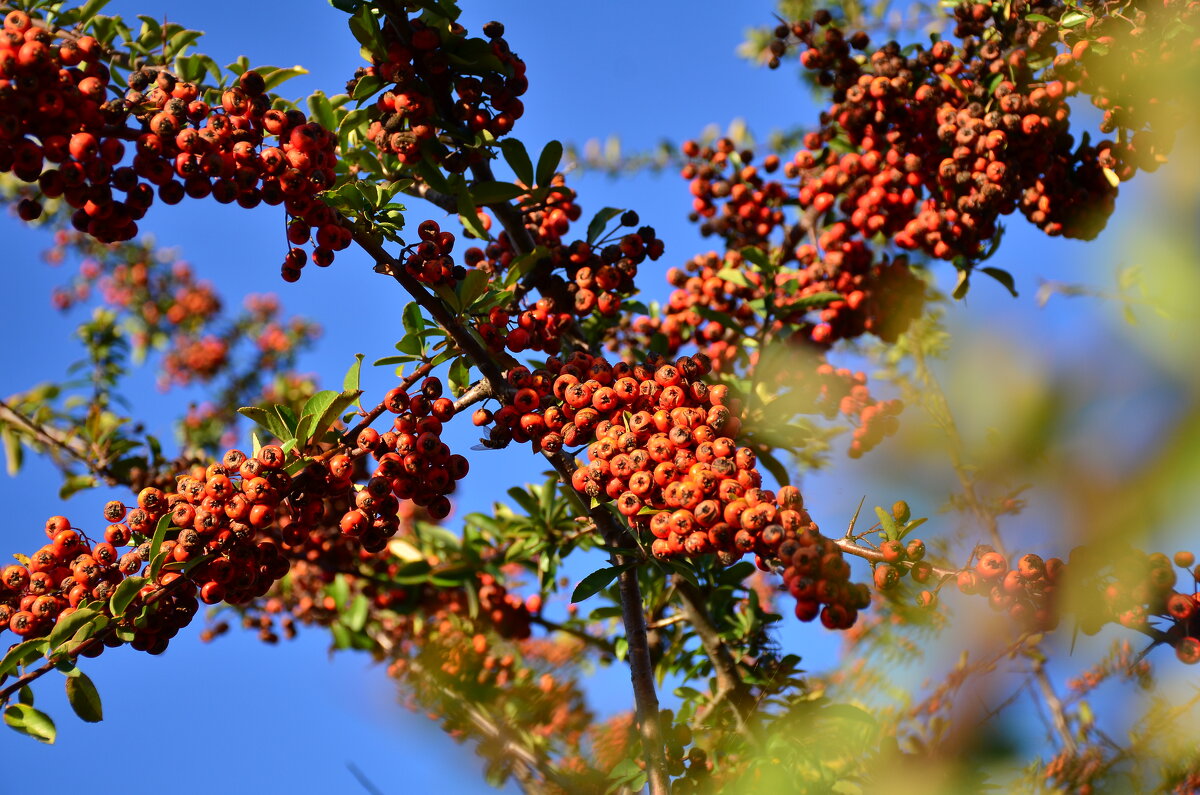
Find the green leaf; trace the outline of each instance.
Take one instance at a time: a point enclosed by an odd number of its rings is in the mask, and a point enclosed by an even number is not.
[[[765,252],[758,248],[753,246],[748,246],[740,249],[740,252],[744,259],[758,267],[760,270],[767,271],[771,269],[771,264]]]
[[[489,240],[490,236],[481,223],[477,208],[470,194],[465,192],[457,195],[457,207],[460,223],[475,237],[481,240]]]
[[[695,573],[691,567],[679,561],[667,559],[665,562],[667,566],[690,583],[697,588],[701,587]]]
[[[281,442],[293,437],[299,420],[295,413],[289,406],[281,404],[276,404],[273,408],[275,412],[281,420],[286,431],[285,435],[280,437]]]
[[[484,205],[504,203],[512,200],[526,192],[523,188],[511,183],[499,182],[486,182],[474,185],[470,190],[471,195],[477,205]]]
[[[1024,20],[1031,22],[1044,22],[1052,25],[1057,24],[1053,19],[1044,15],[1035,13],[1025,15]]]
[[[834,292],[821,292],[806,296],[798,299],[791,305],[799,309],[808,310],[822,308],[834,302],[846,299],[842,294]]]
[[[533,187],[534,183],[534,173],[531,161],[523,143],[516,139],[510,138],[503,141],[500,145],[501,150],[506,161],[518,179],[527,186]]]
[[[454,360],[449,369],[448,376],[449,384],[454,395],[461,395],[467,388],[470,384],[470,377],[469,373],[470,369],[465,357],[460,356]]]
[[[327,588],[329,595],[334,598],[336,608],[340,611],[345,607],[349,599],[349,584],[347,578],[339,574]]]
[[[66,692],[68,700],[72,708],[79,717],[86,722],[94,723],[102,721],[103,717],[100,696],[93,682],[81,672],[66,679]]]
[[[340,417],[343,412],[358,401],[359,397],[362,393],[360,389],[340,393],[334,401],[326,408],[317,421],[313,429],[313,438],[319,440],[324,434]]]
[[[958,301],[965,297],[969,289],[969,285],[970,269],[963,269],[958,271],[957,282],[955,287],[952,293],[952,297]]]
[[[47,744],[53,744],[56,736],[56,728],[51,718],[47,715],[26,704],[15,704],[8,707],[4,713],[4,722],[14,729]]]
[[[371,3],[361,7],[349,20],[349,27],[356,40],[373,54],[382,55],[387,49],[381,32],[372,12]]]
[[[1001,284],[1010,292],[1013,297],[1018,297],[1018,293],[1015,287],[1014,277],[1008,271],[998,268],[989,266],[981,268],[982,272],[990,276]]]
[[[190,30],[182,30],[172,35],[163,48],[163,55],[165,60],[169,60],[177,58],[185,49],[196,41],[203,35],[200,31]]]
[[[7,474],[11,477],[15,477],[19,472],[21,468],[23,460],[23,449],[17,436],[5,428],[0,431],[0,440],[2,440],[6,456],[6,468]]]
[[[403,326],[408,333],[417,333],[423,330],[426,324],[421,312],[421,307],[417,302],[413,301],[406,305],[403,311],[402,318]]]
[[[303,448],[313,436],[313,431],[319,417],[310,414],[303,416],[297,426],[294,439],[289,440],[282,445],[281,449],[286,453],[290,452],[294,449]]]
[[[78,10],[77,25],[86,26],[110,0],[90,0]]]
[[[560,141],[552,140],[546,146],[539,157],[536,172],[536,185],[541,186],[548,185],[553,177],[563,154],[563,147]]]
[[[486,290],[488,282],[488,275],[483,271],[471,267],[467,272],[465,278],[456,285],[456,292],[464,309],[469,309]]]
[[[1074,27],[1086,21],[1089,17],[1085,14],[1077,10],[1073,10],[1064,14],[1057,23],[1061,28],[1069,28]]]
[[[331,390],[322,390],[309,398],[305,403],[301,411],[301,416],[312,416],[317,417],[321,416],[324,412],[339,396],[338,392]]]
[[[414,560],[402,566],[391,579],[397,584],[403,585],[408,584],[418,584],[428,581],[428,576],[432,568],[431,564],[425,560]]]
[[[308,97],[307,102],[311,118],[328,130],[332,131],[336,130],[336,119],[333,107],[327,96],[321,91],[317,91]]]
[[[25,641],[12,647],[0,661],[0,678],[15,670],[18,666],[27,664],[31,660],[42,657],[49,649],[49,644],[46,638],[38,638]]]
[[[716,275],[717,278],[728,281],[743,287],[748,287],[749,283],[742,272],[733,268],[722,268]]]
[[[265,86],[267,91],[272,91],[284,82],[298,76],[309,74],[308,70],[298,65],[289,68],[285,67],[261,67],[256,70],[264,77]]]
[[[373,362],[373,366],[387,366],[408,363],[420,357],[415,355],[400,355],[396,356],[383,357]]]
[[[349,629],[355,632],[360,632],[364,628],[368,614],[369,606],[369,601],[366,596],[360,593],[354,599],[346,613],[341,620]]]
[[[274,437],[284,441],[291,436],[287,428],[283,423],[277,412],[256,406],[240,407],[237,412],[255,422]]]
[[[881,507],[876,506],[875,511],[879,519],[884,532],[884,540],[899,540],[899,531],[895,520],[890,511],[888,511]]]
[[[587,230],[586,241],[589,245],[595,243],[601,236],[610,221],[621,214],[624,210],[616,208],[606,207],[598,211],[589,223]]]
[[[364,358],[363,354],[359,353],[355,355],[355,362],[348,370],[344,378],[343,385],[343,392],[361,391],[361,369]]]
[[[575,588],[571,597],[571,603],[579,603],[594,595],[610,585],[627,566],[616,566],[601,569],[593,572],[585,577]]]
[[[100,615],[99,611],[92,609],[81,608],[67,616],[58,620],[47,638],[49,649],[56,650],[64,643],[72,639],[81,628]]]
[[[154,533],[152,537],[149,556],[151,563],[147,571],[147,577],[151,580],[156,580],[159,572],[164,561],[159,558],[159,551],[164,540],[168,529],[171,523],[171,514],[165,514],[158,522]]]
[[[384,81],[380,77],[373,75],[367,75],[359,79],[356,83],[352,93],[351,98],[361,103],[378,93],[384,86]]]
[[[747,561],[739,561],[718,574],[717,578],[720,583],[727,585],[736,585],[742,582],[748,577],[752,575],[756,568],[753,564]]]
[[[65,479],[59,491],[59,498],[64,500],[68,498],[72,495],[82,490],[92,488],[96,486],[96,481],[94,477],[90,475],[82,474],[71,476]]]
[[[363,134],[369,122],[371,109],[367,108],[357,108],[347,113],[342,119],[337,131],[339,139],[345,149],[353,148],[358,145],[365,136]]]
[[[136,597],[141,588],[148,582],[146,577],[137,576],[125,579],[116,589],[110,601],[110,612],[115,617],[123,616],[125,612]]]

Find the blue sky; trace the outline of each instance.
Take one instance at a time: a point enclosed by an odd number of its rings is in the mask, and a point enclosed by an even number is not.
[[[326,637],[304,630],[298,640],[270,648],[238,630],[207,646],[186,630],[160,658],[120,649],[87,665],[104,698],[107,721],[94,727],[75,720],[64,702],[60,682],[47,678],[38,689],[38,703],[59,719],[59,746],[50,750],[9,732],[0,732],[0,755],[25,759],[28,771],[55,771],[56,781],[87,781],[91,792],[126,792],[168,786],[175,792],[355,792],[346,762],[354,762],[386,794],[438,787],[445,792],[489,791],[478,776],[480,762],[426,719],[401,708],[384,673],[361,654],[326,655]],[[566,3],[535,0],[499,5],[465,0],[464,24],[476,32],[490,10],[502,12],[510,44],[529,64],[530,88],[517,132],[532,153],[550,139],[578,142],[617,134],[628,151],[697,135],[704,127],[741,117],[757,135],[813,121],[816,111],[788,66],[774,73],[749,65],[734,54],[747,27],[770,22],[773,3]],[[1015,216],[996,264],[1013,270],[1022,297],[1014,300],[999,285],[980,278],[965,303],[949,308],[949,322],[968,339],[981,339],[1008,350],[1025,349],[1034,370],[1088,360],[1103,350],[1106,392],[1080,421],[1083,430],[1118,423],[1116,438],[1133,453],[1159,430],[1177,402],[1159,364],[1143,355],[1107,307],[1086,299],[1055,299],[1045,311],[1033,302],[1038,276],[1110,289],[1123,256],[1119,247],[1050,240]],[[190,200],[176,207],[154,206],[142,226],[162,244],[174,247],[235,304],[246,292],[276,291],[288,311],[320,322],[325,336],[299,367],[334,385],[359,351],[370,361],[393,351],[406,298],[395,285],[372,273],[366,258],[348,250],[329,270],[308,269],[298,285],[282,284],[277,272],[283,252],[280,208],[243,209]],[[219,0],[201,4],[114,0],[109,13],[152,15],[208,32],[200,48],[225,64],[244,52],[254,64],[305,65],[312,73],[283,85],[284,94],[338,93],[361,60],[342,13],[320,2],[284,6]],[[0,320],[11,343],[4,346],[0,393],[9,394],[41,381],[61,380],[66,363],[81,356],[71,334],[80,314],[60,316],[50,310],[49,291],[69,275],[39,262],[47,238],[0,217],[11,288],[0,292]],[[709,248],[684,218],[690,202],[685,182],[673,174],[613,180],[593,173],[574,180],[586,218],[603,206],[633,207],[667,244],[667,256],[641,274],[650,298],[665,294],[664,269]],[[903,472],[864,473],[839,457],[833,470],[806,480],[806,502],[824,528],[841,529],[865,492],[868,505],[927,495],[926,515],[944,501],[946,482]],[[14,552],[36,549],[45,516],[59,512],[98,525],[103,492],[87,492],[60,509],[53,469],[31,460],[20,479],[0,479],[0,497],[9,509],[0,537]],[[476,455],[459,495],[457,513],[487,509],[517,477],[538,483],[542,466],[517,448]],[[129,378],[132,413],[167,437],[167,425],[199,391],[158,392],[150,367]],[[790,626],[783,641],[816,669],[835,659],[837,639],[815,628]],[[616,667],[595,677],[594,702],[622,710],[629,701],[626,672]],[[383,393],[395,380],[389,367],[364,371],[367,394]],[[132,752],[134,779],[98,772],[97,758],[108,768]],[[1154,189],[1153,177],[1123,189],[1118,210]],[[408,223],[445,215],[413,200]],[[455,450],[471,445],[472,429],[460,426],[448,438]],[[1052,518],[1054,501],[1037,494],[1034,509]],[[988,425],[987,413],[966,422],[972,432]],[[1121,220],[1101,240],[1119,240]],[[939,285],[951,286],[948,266],[939,273]]]

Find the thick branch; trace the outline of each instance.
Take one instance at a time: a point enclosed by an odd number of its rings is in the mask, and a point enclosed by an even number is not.
[[[533,250],[535,243],[531,235],[526,227],[520,210],[506,201],[487,205],[495,214],[508,235],[514,249],[518,255],[527,253]],[[494,182],[495,178],[489,162],[484,159],[471,166],[472,175],[480,182]]]
[[[647,765],[647,775],[651,794],[670,793],[670,780],[667,773],[662,730],[647,628],[635,561],[624,554],[613,552],[611,558],[613,564],[623,568],[617,580],[628,649],[627,654],[635,700],[635,710]],[[600,530],[608,547],[629,548],[634,542],[628,529],[618,524],[615,517],[603,506],[588,508],[578,494],[568,487],[567,492],[574,495],[580,506]],[[569,484],[571,479],[571,463],[563,453],[545,454],[565,483]]]
[[[692,583],[678,576],[673,579],[675,587],[680,597],[684,614],[695,631],[712,665],[717,678],[716,700],[728,699],[736,719],[740,731],[745,732],[747,719],[752,708],[753,700],[749,689],[742,679],[732,655],[713,623],[705,605],[705,597]]]
[[[647,762],[647,773],[652,795],[670,792],[655,683],[642,600],[635,567],[625,555],[613,553],[614,565],[626,566],[618,580],[636,710]],[[498,397],[506,393],[508,385],[501,368],[490,353],[447,307],[406,272],[402,265],[366,234],[354,233],[354,239],[376,262],[380,271],[392,275],[450,336],[462,351],[481,372],[493,395]],[[611,547],[625,547],[633,545],[628,530],[618,525],[611,513],[601,506],[591,510],[580,501],[583,512],[591,518]],[[570,483],[572,464],[564,454],[547,455],[565,483]]]
[[[485,379],[480,379],[466,390],[454,403],[454,409],[456,414],[474,404],[485,400],[494,396],[493,390],[489,381]]]
[[[386,252],[380,244],[365,234],[356,231],[354,241],[376,261],[378,270],[391,276],[404,287],[419,305],[426,310],[441,327],[446,330],[461,351],[479,368],[485,379],[491,382],[491,388],[496,396],[502,394],[506,384],[502,370],[479,340],[467,330],[458,317],[452,313],[440,299],[432,294],[406,272],[403,265]]]

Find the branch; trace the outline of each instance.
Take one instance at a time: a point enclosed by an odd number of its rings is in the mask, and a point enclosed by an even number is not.
[[[628,649],[627,654],[634,694],[637,723],[641,734],[651,795],[670,793],[670,781],[666,766],[664,743],[646,622],[635,562],[623,553],[613,552],[611,558],[614,565],[623,568],[617,580]],[[618,524],[613,515],[603,506],[588,508],[578,493],[569,487],[571,480],[571,463],[561,451],[556,454],[544,453],[568,487],[568,491],[601,532],[609,548],[629,547],[635,542],[628,528]]]
[[[645,617],[636,569],[624,554],[613,553],[614,565],[625,566],[618,580],[636,710],[647,762],[647,775],[652,795],[666,795],[670,790],[653,668],[650,657]],[[355,232],[352,239],[377,262],[377,271],[389,274],[407,290],[422,308],[429,312],[482,374],[482,380],[488,383],[493,396],[507,395],[508,385],[500,366],[484,346],[440,300],[409,275],[401,265],[367,234]],[[608,545],[615,548],[632,546],[628,529],[617,524],[612,514],[602,506],[590,510],[572,489],[567,489],[577,500],[584,514],[588,515],[601,531]],[[572,462],[560,452],[556,454],[545,454],[566,484],[571,482]]]
[[[47,659],[47,661],[37,668],[28,671],[16,679],[9,685],[0,690],[0,704],[5,704],[11,696],[25,686],[35,681],[50,671],[55,670],[58,664],[57,660]],[[96,645],[103,642],[103,638],[112,630],[108,630],[81,643],[75,650],[69,653],[69,657],[74,657]]]
[[[884,562],[885,558],[880,551],[859,545],[848,537],[843,537],[832,540],[843,552],[874,562]],[[941,581],[956,577],[959,573],[960,569],[952,569],[935,566],[931,566],[932,573]],[[904,560],[898,563],[889,564],[911,568],[915,565],[913,561]]]
[[[577,791],[577,783],[566,777],[542,754],[524,744],[507,727],[503,726],[474,702],[440,683],[423,668],[418,661],[409,659],[407,663],[410,671],[415,675],[422,676],[424,681],[429,682],[447,699],[460,705],[469,721],[482,736],[496,742],[513,761],[514,765],[524,769],[528,776],[537,776],[562,788],[568,792]],[[390,656],[396,645],[384,633],[372,633],[373,640]]]
[[[454,403],[454,410],[456,414],[475,403],[484,401],[494,396],[493,390],[489,381],[485,379],[481,379],[469,387]]]
[[[616,656],[615,647],[607,640],[589,634],[584,630],[549,620],[532,614],[531,619],[532,623],[536,624],[552,632],[559,632],[569,635],[595,647],[612,657]]]
[[[57,450],[82,464],[90,471],[112,485],[117,482],[104,461],[98,459],[78,437],[47,424],[34,421],[2,400],[0,400],[0,424],[14,425],[24,430],[50,448]]]
[[[428,201],[448,213],[458,215],[457,203],[454,197],[431,188],[427,183],[422,182],[414,184],[403,191],[405,194]],[[388,176],[389,181],[395,181],[394,177]]]
[[[1040,661],[1036,661],[1033,667],[1033,674],[1037,681],[1047,706],[1050,711],[1055,730],[1061,738],[1065,749],[1072,757],[1077,754],[1078,748],[1075,740],[1070,730],[1062,702],[1058,697],[1044,669],[1044,664]]]
[[[420,306],[430,313],[434,320],[445,329],[461,351],[479,368],[485,380],[489,381],[494,395],[504,394],[507,386],[502,371],[489,352],[474,335],[469,332],[456,315],[450,312],[443,302],[407,273],[403,265],[386,252],[381,245],[364,233],[354,231],[353,238],[358,245],[375,260],[379,272],[388,274],[403,286]]]
[[[722,699],[728,698],[740,732],[746,733],[747,728],[746,721],[752,709],[752,695],[748,687],[742,679],[732,655],[712,621],[705,606],[705,597],[693,584],[682,577],[677,576],[672,580],[682,602],[683,611],[699,638],[703,647],[713,666],[717,679],[717,690],[714,705]]]
[[[525,254],[535,249],[535,243],[525,224],[520,210],[507,202],[498,202],[486,206],[493,210],[501,224],[507,233],[510,241],[518,254]],[[471,173],[478,182],[492,182],[496,180],[489,161],[484,160],[471,165]]]

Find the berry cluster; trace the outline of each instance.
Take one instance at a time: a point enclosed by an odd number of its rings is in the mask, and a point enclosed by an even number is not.
[[[1132,177],[1138,168],[1152,172],[1164,160],[1177,128],[1185,121],[1186,96],[1176,82],[1194,69],[1198,40],[1179,33],[1195,29],[1197,9],[1192,3],[1175,0],[1149,5],[1111,0],[1087,4],[1090,14],[1083,24],[1058,29],[1063,43],[1070,51],[1057,54],[1050,69],[1058,79],[1090,96],[1092,103],[1104,113],[1099,129],[1106,134],[1123,131],[1113,149],[1121,157],[1110,166],[1123,181]],[[1048,15],[1059,20],[1065,7]]]
[[[103,515],[108,524],[102,542],[92,544],[62,516],[48,519],[45,531],[52,542],[31,555],[27,565],[11,565],[0,574],[0,613],[9,629],[21,636],[45,635],[57,620],[85,603],[107,603],[123,580],[142,571],[153,551],[150,541],[162,517],[167,516],[175,532],[160,543],[157,580],[145,582],[135,603],[152,606],[149,617],[119,617],[134,635],[129,641],[137,649],[160,653],[179,629],[189,623],[200,601],[211,604],[224,600],[235,604],[263,595],[290,567],[271,534],[279,505],[289,491],[291,478],[281,468],[285,456],[278,447],[264,447],[254,459],[234,450],[207,468],[198,466],[179,479],[176,490],[168,494],[153,486],[142,489],[132,509],[115,500],[105,505]],[[119,635],[106,636],[106,645],[121,645]],[[185,576],[176,569],[189,562],[195,563]],[[117,550],[136,542],[136,548],[122,554]]]
[[[531,373],[519,367],[509,374],[516,391],[510,403],[491,416],[483,408],[477,412],[477,424],[496,423],[491,442],[530,441],[537,450],[552,453],[586,443],[589,461],[572,473],[572,487],[595,500],[612,501],[632,525],[652,533],[651,553],[660,558],[715,554],[725,566],[752,552],[762,567],[779,557],[782,543],[805,543],[819,536],[794,487],[784,487],[778,496],[763,489],[754,451],[733,441],[741,429],[740,404],[723,385],[709,386],[701,380],[710,370],[710,361],[702,353],[672,362],[652,355],[645,365],[611,364],[579,351],[564,362],[552,357],[546,369]],[[859,598],[843,599],[849,591],[835,589],[826,604],[857,605]],[[852,615],[829,620],[841,627]]]
[[[1054,42],[1048,37],[1030,39],[1019,14],[1034,7],[999,18],[987,4],[966,4],[958,12],[971,20],[972,32],[989,31],[983,42],[967,35],[958,47],[946,40],[905,55],[894,42],[856,58],[851,50],[866,50],[870,39],[861,32],[848,38],[824,16],[815,25],[804,21],[779,31],[789,42],[800,42],[802,65],[819,73],[821,84],[832,86],[834,102],[823,114],[821,130],[809,134],[785,173],[799,179],[798,202],[821,216],[830,215],[821,237],[823,249],[883,235],[899,247],[920,250],[940,259],[979,258],[996,234],[998,218],[1019,208],[1048,234],[1090,239],[1100,231],[1112,209],[1116,191],[1103,174],[1098,157],[1110,144],[1076,146],[1069,130],[1068,87],[1061,81],[1039,79],[1033,65],[1054,55]],[[847,142],[853,151],[838,154],[829,142]]]
[[[779,169],[780,158],[773,154],[765,158],[761,169],[751,164],[755,154],[751,150],[735,151],[734,143],[728,138],[721,138],[711,146],[702,146],[694,141],[685,141],[681,148],[682,154],[691,160],[681,169],[681,176],[688,181],[693,200],[692,216],[694,220],[702,219],[700,230],[704,236],[717,235],[726,240],[730,249],[736,250],[749,245],[759,245],[784,223],[783,205],[788,199],[788,192],[781,182],[764,179],[763,173],[771,174]]]
[[[452,233],[441,230],[439,225],[433,220],[426,220],[419,225],[418,232],[421,242],[413,246],[404,258],[404,267],[408,274],[419,281],[430,285],[451,284],[465,276],[465,269],[461,266],[456,266],[450,256],[456,239]]]
[[[447,127],[476,134],[486,132],[496,139],[508,133],[525,110],[519,97],[528,89],[524,62],[509,49],[501,23],[491,22],[482,28],[489,41],[467,37],[465,28],[454,22],[446,32],[419,19],[394,16],[381,28],[387,51],[373,54],[372,66],[359,71],[348,87],[352,96],[363,79],[375,79],[394,86],[378,98],[373,108],[380,115],[369,126],[368,137],[382,152],[394,155],[400,164],[414,164],[428,156],[452,172],[462,173],[476,155],[466,146],[447,152],[438,139]],[[475,67],[466,71],[460,65],[465,61]]]
[[[763,277],[756,270],[745,268],[744,258],[738,251],[727,251],[723,257],[714,252],[694,257],[687,262],[684,269],[673,267],[667,271],[667,282],[675,288],[657,316],[640,316],[632,318],[624,341],[619,336],[610,338],[609,346],[614,349],[624,342],[629,351],[646,349],[656,334],[662,334],[667,354],[676,356],[687,343],[692,343],[711,360],[714,373],[727,371],[744,350],[740,343],[743,337],[754,334],[761,321],[749,302],[766,294]],[[737,273],[737,282],[721,276]]]
[[[449,614],[465,615],[470,605],[464,588],[439,588],[429,584],[403,585],[394,582],[407,563],[388,547],[374,551],[366,549],[360,541],[340,531],[337,523],[339,502],[352,499],[348,492],[344,497],[329,500],[324,517],[315,523],[302,525],[285,516],[279,519],[281,546],[292,564],[287,588],[274,587],[265,598],[237,606],[246,627],[258,627],[261,637],[271,643],[278,638],[280,629],[285,637],[294,636],[297,623],[326,626],[338,620],[341,607],[327,592],[335,577],[344,577],[350,594],[364,596],[368,602],[368,620],[389,615],[398,643],[419,640],[424,622],[408,620],[409,613],[437,621]],[[512,594],[490,574],[478,573],[474,582],[482,617],[502,638],[529,638],[531,614],[541,605],[539,596],[524,600]],[[401,505],[397,514],[400,537],[409,537],[415,518],[429,515],[409,501]],[[229,629],[223,621],[209,627],[206,634],[207,641]]]
[[[815,386],[814,409],[831,418],[838,413],[856,422],[847,454],[852,458],[857,458],[877,446],[885,436],[893,435],[899,428],[898,416],[903,409],[903,402],[895,398],[879,401],[870,394],[865,373],[835,367],[827,362],[821,362],[815,369],[811,385],[802,375],[798,390],[808,392]]]
[[[870,592],[864,584],[849,582],[850,568],[840,548],[831,540],[823,536],[804,510],[799,492],[793,487],[782,487],[779,493],[779,504],[802,519],[797,528],[784,525],[785,540],[778,545],[778,557],[784,565],[783,578],[786,589],[796,599],[795,614],[801,621],[811,621],[819,616],[823,625],[831,629],[848,629],[856,622],[857,612],[870,605]]]
[[[1046,560],[1035,554],[1023,555],[1011,569],[1005,556],[988,546],[977,547],[975,566],[960,570],[955,581],[961,593],[985,596],[993,609],[1008,612],[1011,617],[1033,631],[1047,631],[1057,626],[1059,618],[1054,602],[1056,590],[1062,586],[1066,566],[1060,558]],[[916,562],[912,570],[914,580],[923,584],[930,579],[929,567],[922,562]],[[892,562],[893,571],[909,557],[902,555]],[[885,543],[884,555],[895,558],[895,551]],[[894,583],[894,578],[877,574],[876,581],[881,577]]]
[[[1191,664],[1200,663],[1200,601],[1197,596],[1195,583],[1200,571],[1194,569],[1196,561],[1193,552],[1177,552],[1173,559],[1161,553],[1147,554],[1137,549],[1126,549],[1122,555],[1102,561],[1097,550],[1085,547],[1074,551],[1069,561],[1072,575],[1084,578],[1096,577],[1096,567],[1108,568],[1107,575],[1099,578],[1104,611],[1100,616],[1129,628],[1143,631],[1148,628],[1153,617],[1157,616],[1172,622],[1174,629],[1166,634],[1181,661]],[[1185,593],[1177,589],[1178,579],[1176,567],[1182,569],[1190,586]],[[1097,616],[1084,617],[1084,631],[1093,631]]]
[[[353,509],[345,513],[340,522],[342,533],[358,537],[367,551],[379,551],[400,527],[396,512],[399,500],[408,500],[425,509],[437,520],[445,518],[452,509],[447,495],[454,493],[458,481],[467,475],[469,465],[465,457],[452,453],[440,437],[444,423],[455,415],[453,401],[443,395],[442,383],[437,377],[429,377],[422,382],[418,392],[410,396],[403,386],[388,391],[384,401],[387,410],[396,415],[392,429],[382,434],[371,428],[364,429],[357,438],[358,449],[371,452],[378,463],[371,478],[355,496]],[[355,474],[355,459],[344,452],[329,460],[329,477],[347,485]]]
[[[143,68],[129,74],[129,89],[122,99],[108,99],[109,71],[101,61],[102,48],[92,37],[68,38],[56,46],[53,35],[19,10],[6,15],[0,48],[0,169],[38,186],[43,197],[62,200],[75,210],[70,222],[76,229],[104,242],[128,241],[137,235],[137,224],[156,198],[169,205],[189,196],[248,207],[283,204],[295,221],[289,225],[288,238],[299,246],[316,230],[315,263],[330,265],[334,252],[349,245],[350,233],[315,195],[333,184],[336,137],[298,111],[273,110],[261,74],[246,70],[236,85],[221,92],[218,107],[208,105],[200,86],[179,80],[169,71]],[[308,256],[303,249],[291,249],[283,268],[284,279],[295,281]],[[41,204],[30,198],[21,204],[20,215],[28,221],[41,215]],[[121,165],[126,155],[125,139],[136,141],[131,164]],[[277,139],[277,146],[263,146],[271,135]]]
[[[799,192],[787,190],[781,182],[764,181],[755,167],[743,164],[753,159],[753,151],[733,152],[733,141],[721,138],[711,148],[685,141],[683,153],[694,159],[683,166],[682,175],[690,180],[696,209],[692,217],[703,218],[701,233],[722,236],[729,250],[721,261],[711,256],[690,261],[686,267],[704,280],[693,284],[676,271],[668,275],[674,285],[685,287],[692,296],[673,296],[671,301],[686,304],[721,295],[748,300],[770,296],[775,319],[800,326],[799,332],[824,346],[869,332],[892,342],[923,309],[924,283],[909,269],[906,257],[876,259],[866,242],[877,229],[859,239],[851,237],[851,228],[843,223],[832,224],[818,234],[806,235],[806,230],[833,204],[822,198],[814,207],[811,186],[801,185]],[[774,282],[764,286],[761,279],[748,273],[722,287],[714,278],[724,269],[743,270],[740,250],[747,246],[770,250],[769,235],[782,225],[785,245],[775,248]],[[807,221],[785,225],[782,204],[797,200],[809,209]],[[787,178],[799,178],[803,172],[798,163],[812,167],[816,161],[810,151],[802,151],[783,168]],[[815,296],[833,292],[845,298],[826,302],[815,321],[807,319]],[[772,155],[764,161],[764,171],[775,171],[779,160]],[[722,329],[709,323],[705,332],[718,340]],[[718,359],[733,357],[727,346],[718,344]],[[861,171],[855,155],[845,155],[853,160],[853,174]]]
[[[593,245],[581,240],[563,245],[560,237],[568,230],[570,221],[579,217],[578,206],[572,205],[569,212],[556,208],[547,215],[531,212],[526,214],[527,226],[536,241],[550,250],[546,258],[536,266],[546,278],[538,285],[542,296],[532,307],[516,312],[515,327],[509,328],[514,313],[502,308],[493,308],[477,328],[485,342],[494,352],[506,349],[514,353],[526,350],[555,351],[576,317],[583,319],[596,315],[613,319],[620,312],[622,297],[634,292],[638,268],[646,259],[657,260],[665,249],[651,226],[642,226],[612,242]],[[513,250],[506,233],[485,248],[470,248],[465,255],[466,264],[496,275],[513,262]],[[621,225],[629,227],[638,226],[637,212],[627,211],[621,215]]]

